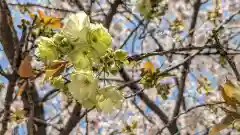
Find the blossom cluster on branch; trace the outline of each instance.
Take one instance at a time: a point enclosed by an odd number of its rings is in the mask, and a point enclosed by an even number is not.
[[[71,96],[85,107],[88,108],[96,107],[101,110],[108,113],[121,106],[123,99],[122,93],[118,90],[116,86],[109,85],[102,88],[99,87],[98,75],[93,69],[97,67],[105,67],[105,64],[108,64],[110,70],[112,68],[116,69],[116,65],[119,69],[122,61],[123,63],[125,61],[127,56],[123,50],[118,50],[114,51],[110,48],[111,46],[112,38],[108,31],[104,28],[102,24],[98,24],[90,23],[89,17],[83,12],[78,12],[78,13],[71,15],[66,19],[64,23],[64,27],[57,33],[55,33],[53,37],[41,37],[35,42],[38,46],[36,50],[37,54],[41,60],[48,66],[56,65],[57,62],[61,61],[65,61],[71,66],[66,66],[65,68],[71,67],[72,71],[68,75],[68,82],[67,84],[62,75],[58,74],[48,76],[50,81],[55,87],[60,89],[64,89],[69,92]],[[105,68],[103,72],[106,72]]]

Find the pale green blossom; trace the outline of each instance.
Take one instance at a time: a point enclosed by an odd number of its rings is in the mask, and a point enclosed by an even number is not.
[[[81,103],[83,103],[84,107],[91,107],[95,104],[96,100],[96,96],[98,87],[98,80],[94,77],[93,72],[89,71],[79,70],[81,71],[77,71],[72,74],[71,74],[70,78],[71,82],[68,85],[69,91],[73,97],[75,99]]]
[[[70,15],[65,21],[64,27],[63,28],[61,32],[61,34],[63,34],[65,38],[67,38],[72,45],[77,48],[83,49],[87,47],[88,47],[89,44],[87,42],[87,36],[89,29],[90,25],[90,21],[88,15],[87,17],[86,13],[81,11],[75,14]]]
[[[71,55],[71,59],[70,60],[76,64],[76,60],[79,64],[80,60],[81,62],[79,55],[76,55],[76,51],[78,53],[82,52],[86,54],[87,51],[87,55],[88,59],[92,59],[90,60],[95,62],[99,60],[99,58],[105,54],[107,49],[111,47],[111,44],[112,40],[111,36],[108,32],[103,26],[102,24],[91,24],[89,20],[89,18],[84,12],[80,12],[69,16],[67,20],[65,20],[65,24],[63,30],[62,28],[61,35],[63,35],[65,39],[64,45],[62,46],[67,45],[66,46],[63,52],[65,52],[65,50],[69,50],[70,47],[73,50],[67,55]],[[87,59],[84,58],[80,58],[86,60],[85,61],[80,63],[86,63]],[[81,53],[80,56],[84,56]],[[63,42],[59,43],[60,44]]]
[[[56,44],[58,49],[59,49],[63,56],[64,55],[65,55],[74,49],[74,47],[70,42],[70,40],[69,40],[62,35],[63,34],[57,33],[53,36],[53,40],[55,44]]]
[[[74,66],[74,68],[79,69],[87,69],[87,70],[91,68],[92,67],[92,63],[90,58],[88,57],[87,52],[82,52],[82,50],[76,49],[72,51],[67,57],[67,58]]]
[[[98,94],[96,98],[97,98],[97,107],[103,111],[103,112],[108,113],[112,112],[115,108],[116,109],[120,108],[122,103],[123,97],[121,93],[117,88],[116,86],[107,86],[98,90]]]
[[[37,50],[37,54],[42,61],[46,63],[51,63],[53,61],[58,59],[58,55],[59,55],[55,44],[51,38],[46,37],[42,37],[36,41],[36,43],[38,46]]]
[[[107,49],[111,47],[112,39],[111,35],[108,32],[106,28],[104,28],[102,24],[91,24],[90,27],[90,31],[88,36],[88,40],[91,45],[91,46],[93,50],[93,52],[92,53],[98,56],[102,56],[106,53]]]
[[[96,100],[96,95],[91,95],[93,96],[87,99],[82,101],[81,103],[85,108],[89,108],[89,109],[95,106],[97,101]]]

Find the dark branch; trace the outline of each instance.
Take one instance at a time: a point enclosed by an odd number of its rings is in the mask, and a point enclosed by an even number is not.
[[[36,123],[41,124],[47,126],[51,126],[56,129],[60,132],[62,131],[62,129],[55,125],[45,121],[46,120],[44,120],[37,118],[33,118],[33,119]]]
[[[135,55],[131,56],[129,56],[128,60],[134,60],[136,61],[141,60],[148,57],[152,56],[156,56],[157,55],[161,56],[171,53],[177,52],[188,51],[199,50],[208,49],[215,48],[215,47],[211,45],[211,46],[196,47],[192,46],[193,47],[187,47],[177,48],[166,50],[159,52],[157,52],[157,50],[153,52],[151,52],[140,54]]]
[[[122,0],[115,0],[115,2],[110,5],[110,10],[106,17],[105,26],[108,30],[109,28],[111,23],[114,15],[117,13],[117,9],[120,4],[122,4]]]
[[[151,118],[147,116],[144,112],[134,101],[133,99],[132,102],[132,103],[138,110],[150,123],[155,125],[155,123]]]
[[[49,10],[59,11],[60,12],[69,12],[74,13],[77,11],[73,11],[65,9],[60,8],[50,7],[42,5],[31,3],[23,3],[25,4],[17,3],[8,3],[8,5],[12,6],[27,7],[37,7]]]
[[[185,87],[186,78],[189,71],[189,67],[191,63],[191,59],[188,60],[188,61],[183,64],[182,75],[180,80],[178,96],[177,97],[176,104],[174,108],[173,115],[173,117],[177,116],[180,110],[180,107],[184,98],[183,99],[183,95]],[[194,28],[195,30],[196,22],[197,22],[197,18],[199,10],[201,4],[201,0],[197,0],[197,1],[194,5],[194,11],[191,24],[190,26],[190,30],[189,31],[193,30]],[[191,39],[192,41],[192,37],[194,32],[193,32],[189,35]],[[185,58],[188,57],[187,55]],[[176,122],[175,120],[174,122]]]
[[[142,93],[139,93],[138,95],[143,102],[160,118],[165,124],[168,123],[168,118],[166,114],[151,100],[149,98],[146,94]],[[122,78],[127,82],[131,82],[132,80],[128,74],[125,70],[125,69],[121,68],[119,72]],[[135,93],[141,90],[140,86],[136,83],[133,83],[127,86]],[[176,125],[174,125],[168,128],[170,133],[173,134],[177,132],[178,130]]]
[[[10,113],[9,114],[10,110],[10,107],[13,101],[13,97],[12,95],[14,91],[14,89],[17,79],[15,75],[12,75],[9,80],[9,84],[8,84],[6,96],[5,98],[4,111],[2,123],[2,127],[0,133],[0,135],[4,135],[7,130],[8,126],[9,119]]]
[[[89,12],[86,12],[86,10],[80,0],[75,0],[75,2],[79,10],[82,10],[87,13]],[[88,13],[88,15],[89,15],[89,14]]]
[[[17,46],[19,41],[18,40],[16,32],[14,28],[11,15],[6,2],[5,0],[1,0],[0,3],[0,41],[3,47],[3,49],[8,59],[11,66],[13,65],[14,51],[15,46]]]
[[[216,105],[225,104],[225,102],[217,102],[215,103],[211,103],[203,104],[192,107],[188,109],[184,112],[180,113],[176,116],[166,125],[158,131],[157,135],[161,135],[161,134],[165,128],[166,128],[171,125],[172,121],[173,122],[180,117],[180,116],[185,114],[195,109],[202,107],[212,106]]]
[[[74,107],[73,112],[72,112],[70,117],[68,121],[63,130],[59,135],[68,135],[77,124],[84,116],[81,115],[81,113],[82,105],[78,103],[76,103],[76,105]]]

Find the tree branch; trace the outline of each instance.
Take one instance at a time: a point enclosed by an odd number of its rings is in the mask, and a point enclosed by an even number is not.
[[[18,40],[16,32],[14,28],[11,15],[7,4],[5,0],[1,0],[0,3],[0,41],[3,47],[3,49],[7,57],[9,62],[13,69],[14,71],[15,60],[14,62],[15,49],[18,45],[19,47],[19,40]],[[7,130],[8,126],[9,116],[10,115],[9,112],[11,104],[13,101],[13,97],[12,95],[14,91],[14,89],[18,76],[15,71],[12,74],[7,77],[8,81],[9,81],[6,95],[5,100],[4,109],[4,113],[2,123],[2,128],[0,132],[1,135],[4,135]]]
[[[31,115],[31,110],[32,106],[34,111],[35,112],[32,112],[33,113],[33,117],[36,118],[43,120],[44,120],[44,110],[43,105],[38,101],[40,101],[38,93],[36,89],[36,87],[34,83],[32,82],[30,82],[31,87],[30,88],[31,92],[27,93],[27,90],[23,92],[21,97],[24,105],[24,109],[27,113]],[[46,135],[46,129],[47,125],[39,123],[35,123],[37,127],[37,130],[34,130],[34,135]],[[30,98],[31,98],[33,103],[33,106],[30,104],[29,99]]]
[[[180,116],[185,114],[195,109],[202,107],[211,106],[216,105],[223,104],[226,102],[218,102],[214,103],[211,103],[203,104],[192,107],[188,109],[184,112],[180,113],[176,116],[170,121],[169,122],[169,123],[162,128],[157,132],[157,135],[161,135],[161,134],[165,128],[166,128],[171,125],[172,121],[173,122],[180,117]]]
[[[117,13],[117,9],[119,5],[123,3],[122,0],[115,0],[115,2],[110,5],[110,10],[106,17],[105,22],[105,26],[108,30],[109,28],[111,23],[114,15]]]
[[[214,36],[214,38],[217,44],[216,47],[216,49],[221,53],[219,54],[225,58],[232,69],[238,81],[240,81],[240,75],[236,67],[236,65],[232,58],[231,58],[228,56],[227,51],[225,51],[220,42],[217,36],[217,33],[215,33]]]
[[[44,9],[57,11],[64,12],[68,12],[75,13],[75,11],[73,11],[66,9],[51,7],[50,7],[42,5],[31,3],[23,3],[25,4],[17,3],[6,3],[11,6],[27,7],[35,7],[44,8]]]
[[[83,10],[86,14],[88,13],[84,7],[80,0],[75,0],[75,4],[76,3],[79,10]],[[89,13],[88,15],[90,15]]]
[[[131,101],[132,103],[138,110],[150,123],[155,125],[156,124],[151,118],[147,116],[144,112],[134,101],[134,100]]]
[[[51,126],[60,132],[62,131],[62,129],[55,125],[45,121],[46,120],[44,120],[37,118],[34,117],[33,119],[36,123],[48,126]]]
[[[151,100],[149,98],[146,94],[142,93],[139,93],[138,95],[143,102],[160,118],[165,124],[168,123],[168,118],[166,114]],[[120,74],[123,79],[127,82],[131,82],[132,80],[123,67],[119,71]],[[140,86],[136,83],[133,83],[127,86],[130,88],[134,93],[136,93],[141,90]],[[168,127],[170,133],[173,134],[177,132],[178,130],[176,125],[172,125],[174,126]]]
[[[27,123],[28,134],[30,135],[34,135],[34,123],[33,119],[35,110],[34,109],[34,103],[32,98],[31,93],[33,90],[32,90],[30,85],[29,82],[27,82],[27,86],[24,88],[26,88],[26,92],[28,100],[29,108],[29,117]]]
[[[77,124],[84,116],[81,115],[81,113],[82,105],[78,103],[76,103],[76,105],[74,107],[73,112],[72,112],[70,117],[68,121],[65,126],[65,127],[61,133],[58,135],[68,135]]]
[[[19,41],[18,40],[16,32],[14,28],[11,15],[6,2],[5,0],[1,0],[0,3],[0,42],[2,43],[3,49],[8,59],[11,66],[13,65],[14,52],[15,46],[17,46]]]
[[[6,79],[9,79],[9,74],[5,73],[1,65],[0,66],[0,75],[4,76]]]
[[[136,61],[141,60],[148,57],[153,56],[159,55],[160,56],[175,52],[188,51],[199,50],[208,49],[215,48],[215,47],[211,45],[211,46],[195,47],[194,46],[188,47],[177,48],[166,50],[159,52],[157,52],[157,49],[155,52],[151,52],[139,54],[131,56],[129,56],[128,60],[134,60]]]
[[[59,92],[59,89],[54,89],[49,91],[48,91],[40,101],[40,103],[42,103],[48,100],[50,99],[48,98],[54,94]]]
[[[14,89],[17,79],[15,75],[11,75],[9,79],[9,83],[7,89],[6,97],[5,98],[4,111],[2,123],[2,127],[0,133],[0,135],[4,135],[7,130],[8,126],[8,124],[10,113],[9,114],[10,107],[13,101],[13,97],[12,95],[14,91]]]
[[[185,87],[186,78],[189,71],[189,66],[191,62],[191,59],[188,60],[190,61],[185,62],[183,66],[181,79],[180,79],[181,81],[179,85],[179,90],[177,98],[175,108],[174,106],[173,117],[177,116],[180,110],[180,107],[183,100],[184,99],[183,96],[184,91]],[[194,11],[191,24],[190,26],[190,30],[188,31],[194,30],[196,25],[198,13],[200,8],[201,2],[201,0],[197,0],[197,1],[194,5]],[[189,35],[191,39],[191,43],[192,41],[192,37],[194,32],[193,32]],[[185,58],[188,57],[187,55]],[[192,44],[188,45],[191,46],[191,45]],[[175,120],[174,122],[176,122]]]

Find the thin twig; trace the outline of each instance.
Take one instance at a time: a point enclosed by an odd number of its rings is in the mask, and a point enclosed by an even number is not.
[[[6,79],[9,79],[9,74],[5,73],[1,65],[0,66],[0,75],[4,76]]]
[[[203,50],[201,49],[196,52],[189,56],[181,62],[178,64],[168,68],[164,71],[159,74],[162,75],[169,72],[170,71],[171,71],[179,67],[180,66],[193,58],[195,57],[193,56],[195,56]]]
[[[171,126],[171,123],[180,117],[180,116],[185,114],[195,109],[202,107],[210,106],[222,104],[225,104],[225,102],[217,102],[215,103],[211,103],[198,105],[190,108],[185,111],[185,112],[180,113],[176,116],[170,121],[169,122],[168,124],[167,124],[162,128],[158,131],[156,135],[161,135],[161,134],[165,128],[167,128],[170,124]]]
[[[190,51],[197,50],[206,49],[215,48],[215,47],[211,45],[211,46],[195,47],[194,46],[190,47],[175,48],[167,50],[161,51],[162,52],[157,52],[157,50],[153,52],[151,52],[140,54],[134,55],[129,57],[128,59],[131,60],[137,60],[135,61],[141,60],[148,57],[152,56],[156,56],[156,55],[160,56],[165,55],[169,53],[179,52],[184,51]]]
[[[122,0],[115,0],[114,3],[111,4],[110,7],[111,10],[110,10],[105,19],[105,26],[108,30],[109,28],[111,23],[114,16],[117,12],[118,6],[122,4],[123,3]]]
[[[138,95],[138,94],[143,92],[145,90],[143,89],[140,90],[128,96],[123,97],[126,99],[134,97]]]
[[[27,7],[38,7],[50,10],[60,11],[61,12],[69,12],[74,13],[77,11],[73,11],[66,9],[58,8],[54,7],[50,7],[38,4],[30,3],[22,3],[24,4],[20,3],[8,3],[8,5],[12,6]]]
[[[189,69],[191,62],[192,59],[190,59],[183,64],[183,68],[181,72],[181,76],[179,86],[177,98],[175,102],[175,105],[173,109],[173,116],[171,117],[174,117],[178,115],[180,111],[180,108],[182,104],[184,99],[184,95],[185,85],[188,73],[189,73]],[[189,33],[190,43],[188,46],[189,47],[193,46],[192,45],[192,41],[195,27],[197,22],[198,13],[201,5],[201,0],[197,0],[194,5],[194,10],[191,23],[190,25],[190,29],[189,31],[193,30],[193,31],[190,35]],[[175,124],[176,126],[176,120],[175,120],[170,124]],[[187,55],[186,54],[185,59],[189,56]]]
[[[42,103],[48,100],[50,99],[48,98],[54,94],[54,93],[59,92],[59,89],[55,89],[48,91],[41,100],[40,103]]]
[[[88,114],[85,115],[86,127],[86,134],[84,135],[88,135],[89,133],[89,127]]]
[[[151,118],[147,116],[141,108],[136,104],[134,100],[131,101],[132,103],[138,110],[150,123],[155,125],[156,124]]]
[[[216,47],[222,57],[223,56],[225,58],[232,69],[238,81],[240,81],[240,75],[237,69],[236,65],[233,60],[234,59],[232,59],[227,55],[227,51],[224,50],[217,36],[217,33],[215,33],[214,36],[214,38],[217,43]]]
[[[123,44],[118,48],[121,49],[125,46],[128,41],[132,36],[134,33],[135,32],[136,32],[138,28],[142,25],[143,21],[140,21],[138,25],[132,30],[128,36],[124,41]]]
[[[138,79],[136,80],[132,80],[127,82],[119,87],[117,88],[120,90],[131,85],[140,81],[142,79]]]
[[[45,121],[46,120],[42,120],[38,118],[36,118],[34,116],[33,120],[38,123],[48,126],[51,126],[56,129],[60,132],[62,131],[62,129],[55,125]]]

